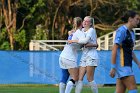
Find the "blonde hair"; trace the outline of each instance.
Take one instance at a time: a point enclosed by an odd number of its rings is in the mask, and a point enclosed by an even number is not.
[[[81,27],[82,19],[80,17],[75,17],[73,21],[74,21],[73,28],[75,31],[80,25]],[[76,22],[76,23],[75,24],[75,22]]]
[[[90,16],[85,16],[90,19],[91,25],[90,26],[94,28],[94,18]]]

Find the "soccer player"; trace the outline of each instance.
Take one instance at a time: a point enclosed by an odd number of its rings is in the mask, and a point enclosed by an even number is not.
[[[64,69],[68,69],[69,73],[71,77],[70,82],[69,80],[66,86],[65,93],[70,93],[73,87],[73,86],[78,79],[78,72],[77,59],[78,51],[76,50],[80,49],[81,45],[77,44],[66,44],[62,52],[61,52],[59,60],[60,68]],[[76,17],[75,19],[74,17],[74,24],[76,29],[73,34],[72,39],[77,39],[75,40],[82,38],[86,37],[85,36],[83,32],[81,31],[82,27],[82,19],[80,17]]]
[[[70,74],[69,75],[68,69],[63,69],[61,68],[62,75],[61,80],[59,84],[59,93],[65,93],[65,87]],[[73,31],[69,31],[68,33],[69,37],[68,35],[68,40],[71,40],[73,35]]]
[[[127,11],[122,18],[122,22],[123,20],[125,24],[121,26],[116,30],[116,34],[112,51],[112,61],[110,75],[112,78],[116,76],[117,79],[116,84],[116,93],[125,93],[126,89],[128,89],[128,93],[138,93],[135,79],[134,74],[132,68],[132,60],[134,60],[134,61],[138,66],[140,69],[140,63],[136,57],[136,56],[133,51],[133,49],[135,42],[135,37],[134,33],[132,29],[138,25],[140,19],[139,18],[139,14],[133,11]]]
[[[61,68],[62,75],[61,80],[59,84],[59,93],[65,93],[65,90],[66,84],[68,80],[70,73],[69,75],[68,69],[63,69]],[[76,28],[77,24],[77,20],[78,22],[77,18],[74,18],[74,22],[72,30],[68,32],[68,40],[71,40],[75,31],[77,27]],[[91,46],[91,45],[90,44],[90,46]]]
[[[92,17],[88,16],[87,15],[84,19],[83,24],[84,29],[83,30],[86,35],[86,37],[78,40],[70,40],[67,42],[72,43],[86,44],[88,43],[93,44],[93,47],[87,47],[83,48],[83,51],[82,56],[80,62],[79,74],[79,78],[78,82],[76,86],[75,93],[81,93],[81,92],[83,85],[83,81],[82,83],[85,74],[87,75],[87,79],[89,83],[90,88],[91,86],[92,93],[98,93],[98,88],[96,83],[94,79],[94,74],[96,66],[97,68],[98,60],[98,54],[96,49],[98,45],[97,44],[97,37],[95,29],[93,28],[94,24],[94,19]]]

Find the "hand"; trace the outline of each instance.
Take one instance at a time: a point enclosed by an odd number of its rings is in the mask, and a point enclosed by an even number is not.
[[[77,40],[68,40],[68,43],[71,43],[69,44],[73,43],[77,43],[79,41]]]
[[[115,68],[112,68],[110,72],[110,75],[113,79],[115,76],[116,71]]]
[[[68,40],[68,43],[71,44],[72,42],[72,40]]]

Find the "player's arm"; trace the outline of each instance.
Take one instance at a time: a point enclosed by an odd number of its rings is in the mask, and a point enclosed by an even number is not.
[[[86,33],[86,37],[78,40],[69,40],[68,43],[76,43],[83,44],[87,44],[88,42],[91,38],[91,37],[94,33],[93,34],[94,31],[93,30],[89,30],[87,34]]]
[[[84,45],[86,46],[84,47],[94,47],[98,48],[98,44],[88,43]]]
[[[115,39],[114,40],[114,44],[112,49],[112,53],[111,66],[110,76],[113,78],[115,76],[116,70],[116,61],[117,51],[120,46],[121,46],[123,39],[124,41],[125,36],[123,35],[125,35],[125,31],[122,29],[118,29],[116,32]]]
[[[90,39],[90,37],[87,37],[82,39],[76,40],[68,40],[68,43],[76,43],[83,44],[87,44]]]
[[[115,76],[116,70],[116,62],[117,50],[119,47],[119,45],[118,44],[114,44],[112,49],[112,53],[111,66],[110,76],[113,78]]]
[[[132,52],[132,56],[134,61],[138,66],[140,69],[140,63],[137,58],[134,52]]]
[[[112,50],[112,58],[111,62],[113,65],[117,63],[116,62],[117,50],[119,46],[118,44],[114,44]]]
[[[89,37],[91,37],[92,33],[94,36],[95,41],[96,39],[96,43],[92,44],[94,43],[89,43],[85,44],[85,47],[93,47],[98,48],[97,38],[96,31],[95,30],[91,31],[90,35],[89,33],[88,36]]]
[[[73,29],[69,31],[68,30],[68,35],[70,35],[74,32],[76,31]]]

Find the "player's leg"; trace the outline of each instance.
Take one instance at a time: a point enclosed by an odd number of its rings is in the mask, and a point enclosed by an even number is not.
[[[59,93],[65,93],[65,91],[66,83],[69,77],[69,74],[68,69],[62,69],[62,75],[61,80],[59,86]]]
[[[66,84],[62,82],[60,82],[59,85],[59,93],[65,93],[65,90]]]
[[[67,82],[69,83],[67,83],[65,93],[70,93],[76,81],[78,81],[78,68],[72,68],[68,69],[68,70],[72,79],[69,79],[71,80]]]
[[[94,79],[94,75],[95,69],[97,67],[93,66],[87,66],[86,69],[87,72],[86,72],[88,83],[89,81],[89,86],[91,87],[92,93],[98,93],[98,88],[96,83]]]
[[[98,60],[97,59],[93,59],[90,57],[88,57],[87,60],[86,66],[87,65],[86,69],[87,73],[86,71],[87,77],[87,79],[89,83],[90,88],[91,86],[92,93],[98,93],[98,88],[96,83],[94,79],[94,74],[96,66],[97,68]]]
[[[114,93],[125,93],[126,89],[125,85],[123,84],[122,80],[118,79],[117,78],[116,87],[116,92]]]
[[[132,76],[129,76],[125,77],[122,79],[124,84],[129,91],[128,93],[138,93],[136,83],[135,78],[132,74]]]
[[[83,85],[83,78],[86,72],[86,67],[81,67],[80,65],[79,72],[79,79],[75,89],[75,93],[81,93]]]

